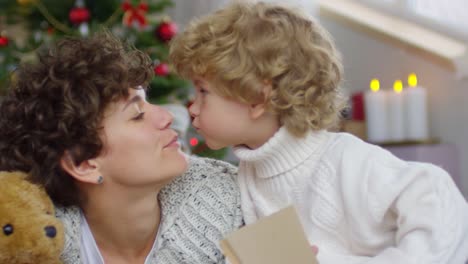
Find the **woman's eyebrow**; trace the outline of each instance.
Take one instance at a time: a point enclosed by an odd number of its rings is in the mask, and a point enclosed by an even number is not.
[[[142,99],[140,95],[136,95],[128,101],[125,105],[122,111],[125,111],[128,106],[134,103],[136,103],[140,101],[142,101]]]

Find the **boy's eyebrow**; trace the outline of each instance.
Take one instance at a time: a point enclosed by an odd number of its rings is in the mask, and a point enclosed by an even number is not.
[[[140,95],[136,95],[128,101],[125,105],[122,111],[125,111],[128,106],[134,103],[141,101],[142,99]]]
[[[204,83],[200,80],[196,79],[193,81],[195,86],[202,86],[203,84]]]

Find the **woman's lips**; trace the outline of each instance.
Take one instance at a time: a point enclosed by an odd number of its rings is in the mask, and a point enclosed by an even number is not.
[[[178,139],[177,135],[173,137],[169,142],[169,143],[164,146],[164,148],[173,147],[179,147]]]

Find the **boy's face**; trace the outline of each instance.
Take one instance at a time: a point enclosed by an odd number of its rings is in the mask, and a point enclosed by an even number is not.
[[[214,83],[204,78],[196,78],[193,80],[196,91],[196,95],[193,104],[189,107],[189,111],[193,119],[193,125],[204,138],[208,146],[212,149],[220,149],[228,146],[247,145],[249,146],[255,132],[252,126],[253,122],[249,114],[249,105],[231,100],[223,97],[215,93]]]

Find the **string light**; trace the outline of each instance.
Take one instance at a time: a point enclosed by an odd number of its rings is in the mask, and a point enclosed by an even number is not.
[[[189,142],[192,147],[197,146],[199,142],[200,141],[196,138],[195,137],[191,138]]]

